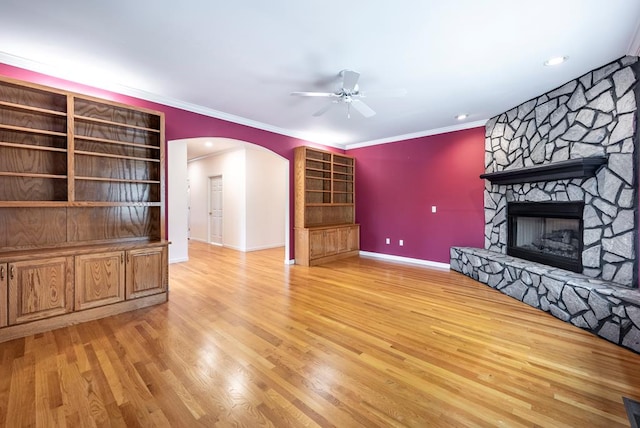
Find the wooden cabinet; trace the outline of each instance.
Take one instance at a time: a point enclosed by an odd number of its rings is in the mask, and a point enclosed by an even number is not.
[[[166,291],[167,283],[167,252],[165,248],[151,248],[147,249],[131,250],[127,252],[126,281],[126,298],[130,299],[149,295],[159,293]]]
[[[8,309],[9,324],[12,325],[68,313],[73,310],[72,259],[68,257],[56,257],[56,258],[8,263],[9,278]]]
[[[309,265],[316,264],[342,257],[356,255],[359,248],[359,236],[358,227],[355,223],[355,160],[351,157],[307,147],[297,147],[294,154],[295,218],[296,248],[296,264]]]
[[[146,298],[150,295],[144,290],[130,294],[141,298],[134,304],[127,304],[124,285],[125,265],[122,260],[128,251],[166,248],[165,225],[164,117],[163,113],[6,78],[0,78],[0,258],[10,279],[12,268],[23,282],[18,284],[8,279],[8,291],[4,297],[0,288],[0,308],[9,303],[8,317],[0,311],[0,342],[20,335],[11,325],[33,322],[26,334],[47,330],[48,326],[38,320],[51,317],[59,317],[51,326],[64,323],[63,317],[73,310],[82,311],[85,315],[68,318],[68,322],[99,317],[160,302],[160,297]],[[159,257],[160,261],[136,277],[149,291],[153,284],[166,295],[166,279],[154,282],[167,271],[167,257]],[[62,264],[28,268],[28,264],[43,259],[57,260],[57,254],[66,260],[65,289],[60,281]],[[3,328],[3,318],[7,318],[10,325]]]
[[[75,310],[81,310],[123,301],[125,297],[125,274],[124,251],[80,255],[75,257]]]
[[[359,252],[359,225],[349,225],[296,229],[296,263],[306,266],[311,266],[346,257],[357,255]]]

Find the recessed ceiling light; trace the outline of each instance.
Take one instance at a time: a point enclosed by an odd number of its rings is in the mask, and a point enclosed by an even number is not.
[[[460,114],[454,117],[458,120],[463,120],[467,118],[469,116],[466,114]]]
[[[567,56],[558,56],[560,57],[555,57],[551,58],[544,62],[545,67],[546,66],[551,66],[558,65],[568,60],[570,58]]]
[[[214,144],[210,141],[206,141],[208,142],[205,142],[205,146],[208,147],[212,147],[213,145]]]

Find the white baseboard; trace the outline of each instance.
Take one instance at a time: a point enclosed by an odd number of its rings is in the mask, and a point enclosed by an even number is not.
[[[190,259],[187,257],[183,257],[179,258],[169,259],[169,264],[185,262],[186,262]]]
[[[360,256],[380,259],[391,261],[414,264],[425,266],[433,268],[450,270],[450,264],[446,263],[432,261],[398,256],[379,253],[370,252],[364,251],[360,251],[359,254]]]
[[[238,246],[234,245],[222,244],[224,245],[219,245],[220,246],[237,251],[244,252],[246,252],[246,249],[243,247]],[[210,244],[212,245],[216,245],[218,244]]]
[[[205,243],[209,243],[208,242],[207,240],[194,237],[190,237],[189,240]]]
[[[295,263],[295,259],[290,259],[292,260],[285,260],[285,264],[290,265],[294,265]]]
[[[283,243],[277,243],[275,244],[270,244],[252,247],[251,248],[247,248],[246,252],[263,250],[275,248],[283,247],[286,245]]]

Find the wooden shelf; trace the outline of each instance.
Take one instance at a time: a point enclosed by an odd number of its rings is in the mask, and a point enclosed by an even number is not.
[[[59,179],[68,179],[67,175],[58,175],[50,174],[34,173],[12,172],[0,172],[0,176],[15,177],[25,177],[36,178]]]
[[[18,208],[28,207],[39,208],[64,208],[69,206],[69,202],[65,201],[0,201],[0,208],[5,208],[9,207]]]
[[[63,117],[67,116],[66,112],[64,112],[36,107],[25,105],[8,102],[0,101],[0,106],[7,107],[19,110],[48,114]]]
[[[91,122],[103,124],[123,127],[151,132],[160,133],[159,129],[150,128],[134,125],[113,121],[95,118],[77,115],[74,116],[75,120],[79,120]]]
[[[77,176],[76,175],[75,180],[88,181],[98,181],[109,182],[130,183],[134,183],[155,184],[160,184],[160,180],[146,180],[128,179],[124,179],[104,177]]]
[[[58,148],[54,147],[42,146],[28,144],[14,143],[0,141],[0,147],[9,147],[21,149],[36,150],[67,153],[67,149]]]
[[[68,135],[62,132],[52,131],[42,129],[32,128],[23,127],[10,125],[0,124],[0,129],[3,129],[24,132],[38,134],[45,135],[65,137]]]
[[[82,208],[87,207],[160,207],[164,204],[160,202],[113,202],[91,201],[0,201],[0,208],[5,208],[9,207],[16,208],[57,208],[78,207]]]
[[[304,168],[308,171],[320,172],[325,173],[331,173],[331,170],[329,169],[322,169],[310,167],[309,167]]]
[[[92,201],[74,201],[72,202],[68,202],[66,206],[73,207],[162,207],[164,203],[160,202],[114,202]]]
[[[76,154],[89,156],[104,157],[122,159],[149,162],[155,162],[159,163],[161,159],[155,158],[149,158],[121,155],[106,153],[95,152],[85,151],[76,150],[74,153]]]
[[[161,150],[162,149],[158,146],[136,143],[107,139],[98,137],[94,137],[82,135],[75,134],[75,140],[84,140],[88,141],[106,143],[111,144],[115,144],[134,147],[140,148],[149,149]]]

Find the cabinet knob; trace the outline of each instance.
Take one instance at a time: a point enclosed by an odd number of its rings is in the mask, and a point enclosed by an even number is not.
[[[4,266],[0,266],[0,280],[4,280],[5,278],[5,270]]]
[[[14,279],[15,273],[15,266],[12,265],[10,268],[10,279]]]

